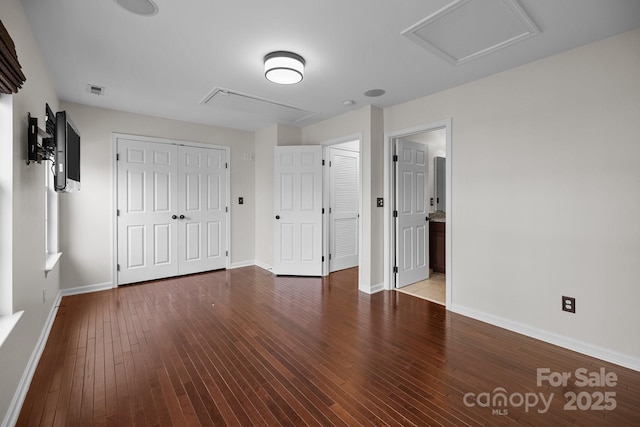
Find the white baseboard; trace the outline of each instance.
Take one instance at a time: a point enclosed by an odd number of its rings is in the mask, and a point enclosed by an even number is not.
[[[94,292],[111,289],[114,287],[112,282],[90,285],[89,285],[72,288],[62,289],[60,290],[61,296],[75,295]]]
[[[244,261],[233,263],[230,265],[229,269],[234,269],[244,267],[256,265],[254,260],[250,260],[248,261]]]
[[[623,354],[585,342],[544,330],[539,329],[523,324],[466,307],[454,304],[451,308],[453,312],[478,320],[512,331],[552,344],[574,351],[637,371],[640,371],[640,359],[629,355]]]
[[[368,289],[359,289],[359,290],[368,294],[372,294],[385,290],[384,283],[378,283],[380,284],[373,285]]]
[[[62,297],[61,292],[59,292],[53,304],[38,340],[33,350],[10,405],[1,426],[4,427],[15,426],[38,363],[45,347],[47,340],[55,319],[58,307]]]
[[[268,271],[272,271],[273,270],[273,266],[270,265],[261,261],[256,260],[255,262],[254,260],[254,265]]]

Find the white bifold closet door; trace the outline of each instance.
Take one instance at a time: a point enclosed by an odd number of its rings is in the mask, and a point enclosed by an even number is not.
[[[228,218],[226,188],[226,151],[221,149],[196,147],[119,138],[117,142],[118,161],[117,172],[117,237],[118,285],[224,268],[227,264],[226,239]]]

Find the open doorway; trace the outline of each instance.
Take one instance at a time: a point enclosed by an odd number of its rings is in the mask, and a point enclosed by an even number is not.
[[[451,153],[450,120],[385,135],[385,146],[385,289],[402,291],[451,307],[451,245],[450,220],[451,216],[450,177]]]
[[[324,259],[329,262],[323,263],[324,275],[340,270],[360,267],[360,256],[361,228],[360,213],[362,208],[361,187],[360,140],[358,136],[323,142],[324,150],[325,169],[324,178],[324,213],[323,251]]]
[[[392,174],[394,195],[392,200],[395,204],[394,214],[395,226],[395,254],[397,270],[395,286],[398,290],[445,306],[445,283],[446,279],[445,248],[446,195],[445,190],[446,131],[444,127],[393,139],[395,172]]]

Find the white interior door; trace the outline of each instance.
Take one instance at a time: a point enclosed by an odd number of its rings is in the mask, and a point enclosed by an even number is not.
[[[275,148],[274,159],[274,273],[282,275],[322,276],[322,146],[284,146]]]
[[[330,147],[329,151],[330,199],[329,205],[330,239],[330,272],[358,266],[358,261],[359,181],[359,153],[351,151]]]
[[[117,192],[118,208],[118,283],[124,284],[171,276],[178,274],[178,260],[176,243],[178,239],[178,220],[172,217],[177,214],[176,183],[176,176],[177,149],[175,145],[153,143],[133,140],[119,139],[118,144],[119,159],[118,164]]]
[[[179,271],[181,275],[224,268],[226,267],[226,223],[227,219],[226,192],[226,154],[225,150],[185,146],[178,146],[178,183],[179,237],[178,243]]]
[[[397,203],[396,234],[396,252],[397,274],[396,287],[401,287],[429,278],[429,270],[428,249],[429,245],[427,199],[428,148],[426,145],[404,140],[398,140],[396,147],[397,158],[396,167],[396,199]]]

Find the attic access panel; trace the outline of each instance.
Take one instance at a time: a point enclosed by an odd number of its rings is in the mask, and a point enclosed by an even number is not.
[[[305,120],[318,114],[318,113],[282,103],[239,92],[221,88],[214,88],[200,103],[205,105],[217,107],[223,109],[236,111],[254,115],[268,120],[275,123],[283,123],[296,124]]]
[[[515,0],[457,0],[402,32],[404,36],[453,65],[459,65],[505,48],[539,34],[539,30],[531,19]]]

